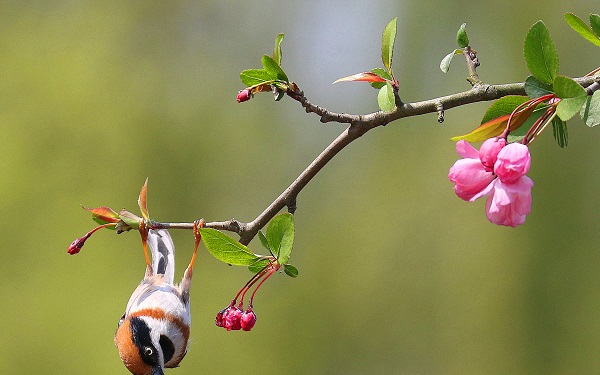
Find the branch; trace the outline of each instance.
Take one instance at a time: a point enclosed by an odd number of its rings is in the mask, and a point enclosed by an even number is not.
[[[495,100],[508,95],[525,95],[525,83],[518,83],[495,85],[477,83],[470,90],[429,100],[411,103],[403,103],[393,111],[385,113],[380,111],[364,115],[357,115],[331,112],[324,108],[310,103],[301,90],[297,89],[286,93],[292,98],[298,101],[305,109],[307,113],[313,113],[319,115],[321,123],[336,122],[351,125],[343,132],[322,152],[303,171],[264,211],[253,220],[247,223],[233,219],[226,221],[205,223],[205,227],[234,232],[240,236],[240,243],[247,245],[266,224],[280,211],[286,206],[292,214],[296,207],[296,198],[303,189],[335,155],[355,140],[359,138],[370,130],[379,126],[383,126],[398,119],[430,113],[438,113],[438,121],[443,118],[443,112],[448,109],[477,102]],[[155,222],[151,225],[153,229],[193,229],[193,223],[163,223]],[[575,78],[575,80],[585,88],[595,85],[600,81],[600,76]]]

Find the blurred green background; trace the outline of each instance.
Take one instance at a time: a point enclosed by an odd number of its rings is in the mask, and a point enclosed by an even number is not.
[[[579,77],[598,66],[599,50],[575,34],[562,18],[568,10],[584,18],[600,11],[598,1],[454,1],[222,1],[58,2],[2,1],[0,5],[0,128],[2,143],[0,198],[2,242],[0,269],[0,373],[5,374],[127,374],[111,340],[130,294],[143,276],[144,262],[138,234],[100,231],[76,257],[67,255],[67,245],[95,225],[80,205],[135,209],[140,187],[149,176],[149,209],[155,220],[167,221],[254,219],[344,127],[321,123],[287,98],[276,104],[268,94],[237,105],[240,70],[259,67],[262,54],[271,53],[275,34],[284,32],[283,67],[311,101],[336,112],[367,113],[377,110],[376,92],[366,84],[330,83],[338,78],[380,66],[380,33],[391,18],[398,17],[398,34],[394,62],[404,101],[422,100],[468,89],[463,62],[458,58],[447,75],[440,72],[439,61],[455,47],[454,36],[460,24],[465,21],[472,45],[479,53],[481,78],[490,84],[523,81],[528,74],[521,51],[527,29],[540,18],[546,22],[559,52],[562,74]],[[220,263],[202,250],[192,292],[193,338],[186,358],[172,374],[377,374],[557,374],[596,373],[600,367],[600,214],[599,130],[586,128],[578,118],[569,122],[570,146],[560,150],[549,131],[532,145],[533,208],[524,226],[516,229],[494,226],[484,216],[484,202],[467,204],[455,196],[446,173],[457,158],[451,138],[476,126],[489,102],[448,111],[442,125],[433,114],[403,120],[374,130],[339,154],[299,195],[296,217],[296,242],[291,261],[301,272],[296,280],[279,274],[263,286],[254,303],[259,320],[253,332],[227,332],[214,326],[214,317],[250,276],[249,271]],[[188,232],[174,232],[180,275],[193,252],[193,236]],[[249,246],[258,253],[262,247],[254,240]]]

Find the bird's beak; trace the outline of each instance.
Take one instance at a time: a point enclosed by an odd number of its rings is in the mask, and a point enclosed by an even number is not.
[[[152,368],[152,375],[164,375],[164,372],[162,366],[159,365]]]

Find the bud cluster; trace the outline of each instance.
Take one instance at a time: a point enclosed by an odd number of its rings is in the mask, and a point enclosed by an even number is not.
[[[236,295],[229,305],[217,313],[215,321],[216,326],[225,328],[227,331],[238,330],[250,331],[256,323],[257,317],[253,310],[253,302],[255,294],[262,284],[274,273],[282,266],[276,260],[270,259],[266,266],[253,276]],[[244,312],[244,298],[249,289],[258,282],[258,284],[251,296],[248,307]],[[239,297],[239,304],[237,302]]]

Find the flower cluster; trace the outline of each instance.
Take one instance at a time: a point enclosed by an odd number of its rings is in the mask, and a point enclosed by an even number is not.
[[[262,284],[274,273],[282,266],[275,260],[269,260],[266,266],[253,276],[236,295],[235,297],[227,307],[217,313],[215,321],[216,326],[225,328],[227,331],[238,330],[250,331],[256,323],[257,317],[253,310],[253,302],[255,294]],[[244,312],[244,298],[249,289],[260,280],[250,298],[248,307]],[[241,300],[237,303],[238,298]]]
[[[472,202],[481,197],[488,196],[486,204],[486,216],[494,224],[516,227],[524,223],[526,216],[530,211],[532,198],[530,193],[534,182],[526,175],[530,167],[531,159],[527,145],[519,143],[508,144],[504,138],[491,138],[484,142],[479,151],[464,140],[457,142],[456,146],[457,152],[463,159],[458,160],[450,169],[448,177],[453,184],[456,195],[466,201]]]

